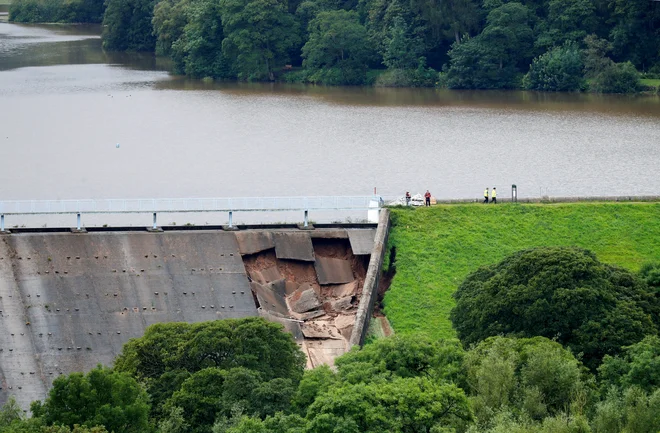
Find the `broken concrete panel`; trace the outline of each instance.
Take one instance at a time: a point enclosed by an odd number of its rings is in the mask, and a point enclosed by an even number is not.
[[[349,261],[347,260],[325,257],[317,257],[315,264],[316,273],[320,284],[339,284],[351,282],[354,278],[352,269]]]
[[[285,289],[287,297],[288,296],[293,294],[299,288],[299,284],[293,281],[289,281],[287,280],[285,284]]]
[[[279,314],[288,317],[289,313],[284,297],[280,295],[268,287],[255,282],[250,283],[252,290],[256,295],[260,305],[260,307],[267,311]]]
[[[347,296],[334,301],[330,301],[331,309],[338,312],[347,310],[353,307],[352,303],[353,296]]]
[[[329,323],[331,322],[321,321],[313,321],[309,322],[306,322],[301,325],[303,335],[307,338],[332,339],[341,339],[343,338],[336,328]]]
[[[274,281],[267,284],[266,287],[274,292],[278,295],[283,299],[286,297],[286,292],[285,285],[286,287],[286,282],[283,278],[278,280]]]
[[[347,231],[352,250],[354,255],[370,255],[374,245],[374,241],[376,232],[376,229],[348,229]]]
[[[334,286],[332,292],[333,297],[340,298],[345,297],[351,295],[355,295],[357,291],[358,281],[356,280],[345,284]]]
[[[348,239],[348,232],[344,229],[324,229],[322,230],[316,230],[310,234],[313,239]]]
[[[314,310],[306,313],[298,314],[296,314],[296,319],[305,321],[317,318],[322,316],[326,314],[324,310]]]
[[[264,280],[268,283],[278,280],[282,279],[282,277],[279,270],[276,266],[271,266],[271,267],[264,269],[260,270],[260,272]]]
[[[292,311],[299,313],[304,313],[322,306],[322,303],[314,289],[307,284],[303,284],[298,291],[293,294],[289,299],[289,304]]]
[[[262,284],[266,284],[267,282],[261,272],[256,270],[248,270],[249,276],[250,277],[252,281]]]
[[[264,310],[259,310],[259,315],[269,321],[279,323],[283,325],[285,329],[293,335],[294,339],[298,342],[302,342],[304,338],[302,332],[301,327],[299,322],[284,318],[277,315]]]
[[[311,238],[308,232],[279,232],[273,233],[273,237],[275,246],[275,251],[277,259],[288,259],[306,261],[314,261],[315,259]]]
[[[254,254],[269,249],[274,248],[274,244],[271,232],[265,231],[240,231],[235,233],[236,238],[238,245],[240,254],[243,255]]]

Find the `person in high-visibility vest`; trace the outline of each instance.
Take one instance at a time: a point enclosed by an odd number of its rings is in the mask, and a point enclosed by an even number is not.
[[[489,190],[487,187],[484,192],[484,199],[483,203],[486,204],[489,202]]]
[[[497,203],[496,198],[496,189],[494,186],[491,193],[491,202],[495,204]]]

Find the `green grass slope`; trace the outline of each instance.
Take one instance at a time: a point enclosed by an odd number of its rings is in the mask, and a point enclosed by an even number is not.
[[[511,253],[526,248],[538,246],[579,246],[593,251],[601,261],[637,271],[643,263],[660,261],[660,203],[611,203],[459,205],[440,205],[428,208],[392,208],[393,224],[389,244],[396,247],[396,274],[384,299],[385,313],[396,332],[401,334],[424,333],[436,338],[446,338],[456,336],[448,316],[454,303],[452,295],[466,275],[481,266],[495,263]]]

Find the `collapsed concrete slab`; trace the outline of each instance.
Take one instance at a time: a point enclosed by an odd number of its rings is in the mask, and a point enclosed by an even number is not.
[[[358,255],[370,255],[374,245],[374,241],[376,232],[376,229],[348,229],[347,232],[353,254]]]
[[[315,309],[321,307],[322,303],[316,291],[308,284],[303,284],[289,299],[289,303],[291,310],[297,313],[304,313]]]
[[[308,232],[277,232],[273,234],[276,257],[279,259],[287,259],[314,262],[315,258],[311,238]]]
[[[260,307],[268,312],[279,315],[283,317],[289,317],[289,312],[286,302],[283,296],[270,288],[272,287],[265,286],[256,282],[250,283],[252,291],[256,296]]]
[[[330,284],[338,284],[347,283],[353,281],[354,279],[350,261],[335,258],[325,257],[316,257],[315,267],[319,283],[323,285]]]
[[[357,294],[358,282],[359,281],[355,280],[345,284],[337,285],[332,288],[332,293],[333,297],[338,298],[346,297],[347,296]]]
[[[240,255],[246,255],[258,253],[275,247],[272,235],[272,233],[268,231],[260,231],[252,230],[250,231],[241,231],[235,232],[235,234],[239,249]]]

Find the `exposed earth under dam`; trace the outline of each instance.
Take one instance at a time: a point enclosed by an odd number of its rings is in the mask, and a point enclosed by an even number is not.
[[[284,325],[307,355],[309,368],[324,362],[332,364],[334,357],[348,351],[376,233],[375,226],[339,226],[306,230],[289,228],[230,231],[216,230],[169,230],[157,233],[142,231],[103,231],[83,233],[53,232],[26,232],[0,235],[0,406],[13,394],[24,409],[32,400],[43,400],[55,377],[77,371],[88,371],[98,364],[111,365],[127,340],[143,335],[146,327],[157,322],[194,322],[261,315]]]

